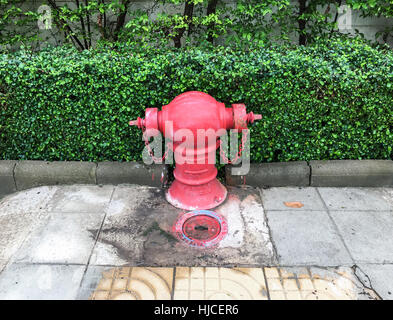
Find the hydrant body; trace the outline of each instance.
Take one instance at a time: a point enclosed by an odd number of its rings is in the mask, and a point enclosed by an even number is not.
[[[261,118],[259,115],[247,114],[243,104],[236,104],[227,109],[223,103],[217,102],[214,98],[204,92],[191,91],[179,95],[167,105],[163,106],[161,112],[156,108],[150,108],[146,109],[145,119],[138,118],[138,120],[129,122],[132,125],[136,125],[147,130],[156,129],[163,133],[165,137],[173,141],[171,146],[174,153],[176,164],[174,171],[174,181],[166,194],[167,200],[176,207],[189,210],[214,208],[225,200],[227,193],[226,188],[216,179],[217,173],[215,162],[216,149],[220,146],[217,139],[229,129],[246,129],[248,123]]]

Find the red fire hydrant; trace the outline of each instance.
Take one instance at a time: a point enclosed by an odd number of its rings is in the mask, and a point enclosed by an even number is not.
[[[156,129],[163,133],[165,137],[173,141],[170,148],[174,151],[176,166],[174,172],[174,181],[166,194],[167,201],[176,207],[189,210],[214,208],[225,200],[227,193],[226,188],[216,179],[217,169],[209,159],[215,159],[216,150],[219,146],[218,138],[229,129],[247,129],[247,124],[262,118],[261,115],[255,115],[251,112],[247,114],[245,104],[233,104],[231,108],[226,108],[224,103],[217,102],[214,98],[204,92],[190,91],[179,95],[167,105],[163,106],[161,112],[156,108],[146,108],[145,119],[138,118],[137,120],[130,121],[130,125],[135,125],[144,130]],[[213,132],[217,133],[213,144],[208,142],[209,138],[197,139],[202,130]],[[184,132],[192,135],[193,139],[187,143],[180,137]],[[182,157],[183,161],[177,161]]]

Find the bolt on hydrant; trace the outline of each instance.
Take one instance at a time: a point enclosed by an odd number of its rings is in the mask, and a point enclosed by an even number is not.
[[[220,136],[226,134],[226,130],[233,129],[242,130],[247,128],[247,124],[262,118],[260,114],[246,113],[246,108],[244,104],[232,104],[232,108],[226,108],[224,103],[220,103],[206,93],[195,91],[190,91],[179,95],[167,105],[163,106],[161,112],[156,108],[147,108],[145,112],[145,119],[138,118],[137,120],[130,121],[130,125],[137,125],[141,130],[151,131],[156,134],[163,133],[166,138],[171,140],[170,148],[174,152],[176,165],[174,172],[174,181],[166,194],[166,199],[175,207],[188,210],[203,209],[210,209],[216,207],[226,199],[227,189],[216,179],[217,171],[215,164],[216,149],[221,145],[218,140]],[[210,139],[211,135],[206,132],[214,133],[214,140]],[[191,139],[182,139],[186,136],[191,136]],[[201,140],[201,133],[205,134]]]

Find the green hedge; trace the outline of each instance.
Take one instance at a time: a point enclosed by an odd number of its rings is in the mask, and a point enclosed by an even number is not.
[[[393,159],[393,55],[392,51],[373,48],[360,40],[334,39],[314,46],[293,48],[283,47],[266,48],[245,52],[235,52],[227,48],[198,48],[169,51],[135,50],[131,48],[101,49],[80,52],[64,47],[49,49],[32,55],[24,51],[0,56],[0,159],[88,160],[140,160],[143,146],[140,130],[128,126],[128,121],[142,115],[146,107],[160,107],[169,102],[177,95],[188,90],[199,90],[209,93],[218,100],[227,103],[244,102],[249,110],[262,114],[264,119],[252,127],[252,161],[259,162],[325,159]]]

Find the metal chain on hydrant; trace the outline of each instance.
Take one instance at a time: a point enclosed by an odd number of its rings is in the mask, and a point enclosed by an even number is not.
[[[241,142],[239,146],[239,150],[234,158],[230,160],[225,154],[222,147],[222,141],[220,138],[220,155],[222,158],[225,164],[233,164],[235,163],[241,158],[244,147],[247,142],[247,130],[242,130],[242,137]],[[155,163],[162,163],[168,155],[168,154],[170,150],[171,143],[169,142],[166,144],[167,148],[163,156],[161,157],[155,157],[150,145],[148,138],[145,137],[144,134],[146,132],[146,128],[142,126],[142,132],[144,139],[145,145],[151,158],[152,158]]]
[[[144,135],[146,131],[146,129],[143,125],[142,130],[142,132],[145,143],[145,145],[151,158],[153,159],[154,163],[162,163],[168,155],[170,149],[171,143],[169,142],[166,144],[167,148],[163,156],[161,157],[155,157],[150,145],[148,138]]]
[[[220,138],[220,155],[224,161],[225,164],[233,164],[235,163],[241,158],[244,147],[247,141],[247,131],[249,130],[242,130],[242,137],[241,142],[239,146],[239,150],[236,155],[232,160],[228,159],[228,158],[223,150],[222,145],[222,141]]]

